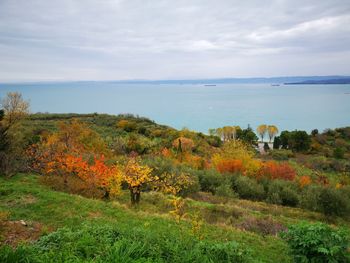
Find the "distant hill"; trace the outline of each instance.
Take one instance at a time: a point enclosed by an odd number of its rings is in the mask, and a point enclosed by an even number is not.
[[[291,85],[308,84],[350,84],[350,78],[346,77],[347,78],[335,78],[331,79],[315,80],[308,80],[299,82],[283,83],[286,85]]]
[[[283,76],[281,77],[263,77],[241,78],[224,78],[202,79],[190,79],[184,80],[186,79],[180,80],[182,79],[176,80],[136,80],[114,81],[110,81],[116,83],[141,84],[231,84],[229,83],[236,84],[248,84],[271,83],[297,83],[307,81],[323,81],[331,79],[350,79],[350,76],[293,76],[287,77]]]

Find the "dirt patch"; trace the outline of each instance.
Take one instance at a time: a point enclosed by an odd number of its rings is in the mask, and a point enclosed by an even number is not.
[[[244,230],[257,233],[264,236],[271,235],[276,236],[281,232],[285,231],[288,229],[284,225],[274,220],[270,217],[260,218],[250,217],[246,217],[245,220],[240,223],[235,225],[236,227],[241,229]]]
[[[43,231],[43,226],[41,223],[35,222],[13,221],[7,221],[2,223],[1,230],[1,235],[0,244],[11,245],[9,246],[15,247],[19,244],[24,242],[28,242],[36,240],[42,235]]]
[[[200,192],[192,194],[189,197],[193,199],[193,200],[210,203],[213,204],[224,204],[228,202],[227,198],[218,196],[215,196],[210,193],[203,192]]]
[[[96,219],[94,218],[99,218],[103,215],[99,212],[98,211],[94,212],[90,212],[88,213],[88,217],[91,218]]]
[[[22,196],[21,199],[21,204],[26,204],[24,205],[36,203],[37,199],[35,196],[29,194],[29,195]]]

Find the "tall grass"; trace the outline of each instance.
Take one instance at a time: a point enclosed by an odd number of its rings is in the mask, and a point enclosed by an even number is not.
[[[141,227],[132,229],[122,229],[114,225],[106,225],[84,224],[79,229],[65,228],[60,229],[43,237],[33,244],[20,246],[13,250],[8,247],[2,247],[0,250],[0,262],[83,262],[177,262],[181,263],[188,262],[250,262],[251,258],[248,251],[240,246],[235,241],[225,242],[215,242],[195,239],[172,234],[171,232],[166,235],[160,235],[156,232],[146,231]]]

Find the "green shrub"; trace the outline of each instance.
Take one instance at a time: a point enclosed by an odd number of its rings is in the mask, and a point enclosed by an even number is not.
[[[343,159],[344,157],[345,152],[344,148],[338,147],[336,147],[333,152],[333,157],[337,159]]]
[[[322,189],[322,187],[317,185],[307,185],[302,191],[300,201],[300,207],[306,209],[313,211],[319,211],[319,200]]]
[[[349,252],[348,248],[349,244],[348,234],[343,230],[334,229],[323,223],[311,224],[303,222],[296,225],[290,226],[287,232],[283,232],[279,235],[287,242],[291,249],[295,262],[321,262],[349,262]]]
[[[271,151],[271,155],[274,160],[283,161],[285,161],[289,159],[290,158],[294,157],[294,153],[290,150],[282,149],[278,149],[280,150],[274,149],[276,150]]]
[[[261,185],[254,179],[244,176],[239,176],[234,178],[233,183],[234,190],[236,191],[241,198],[255,200],[263,200],[265,195],[264,187]]]
[[[282,180],[273,180],[269,182],[267,193],[266,200],[271,203],[276,204],[287,206],[291,206],[294,207],[298,205],[300,197],[299,196],[296,185],[292,182],[290,182]]]
[[[331,188],[324,188],[321,192],[318,200],[320,212],[323,212],[325,215],[330,216],[345,216],[349,214],[349,205],[350,201],[348,197],[341,192],[340,190]]]
[[[330,166],[330,162],[326,157],[322,156],[315,156],[317,157],[312,157],[307,159],[305,163],[306,166],[312,169],[323,171],[329,171],[331,170]]]
[[[349,185],[342,187],[340,190],[341,194],[345,196],[350,200],[350,185]]]
[[[221,186],[224,182],[224,178],[223,177],[220,173],[215,170],[202,170],[204,171],[199,171],[197,172],[201,191],[208,192],[212,192],[210,193],[215,194],[216,189]]]
[[[215,189],[215,195],[223,197],[235,198],[239,197],[237,195],[232,188],[230,181],[222,184]]]

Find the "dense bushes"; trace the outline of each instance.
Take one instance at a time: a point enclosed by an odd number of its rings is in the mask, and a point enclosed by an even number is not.
[[[347,217],[350,213],[350,191],[346,187],[339,189],[312,184],[308,184],[301,186],[297,181],[275,180],[270,180],[266,178],[261,180],[237,174],[230,174],[222,175],[214,170],[204,170],[196,173],[199,179],[200,191],[209,192],[215,195],[227,197],[235,197],[238,195],[240,198],[259,201],[265,201],[269,203],[293,207],[299,207],[313,211],[321,212],[328,216],[338,216]]]
[[[294,183],[280,180],[273,180],[268,183],[267,190],[266,200],[271,203],[276,204],[294,207],[298,205],[299,201],[299,196],[296,185]]]
[[[286,161],[293,157],[294,157],[294,153],[290,150],[282,149],[274,149],[271,153],[272,158],[279,161]]]
[[[324,187],[316,185],[309,185],[302,190],[301,197],[300,207],[313,211],[321,212],[328,216],[342,216],[346,217],[350,215],[350,196],[348,196],[346,192],[347,190],[346,188],[342,189],[337,189],[329,187]]]
[[[149,231],[144,228],[140,228],[131,230],[118,229],[117,227],[108,225],[100,226],[89,226],[85,225],[80,229],[71,230],[73,229],[63,228],[46,236],[44,236],[31,246],[21,246],[14,250],[8,247],[2,247],[0,250],[0,262],[98,262],[211,262],[247,262],[250,257],[248,252],[233,241],[228,242],[197,240],[189,236],[183,236],[169,232],[165,235],[160,235],[155,232]]]
[[[300,205],[302,208],[307,209],[313,211],[317,211],[319,210],[319,206],[318,202],[320,194],[322,190],[322,187],[317,185],[310,185],[308,186],[303,188],[302,193],[301,191]]]
[[[221,173],[233,173],[242,172],[242,162],[241,160],[229,159],[225,159],[227,160],[222,160],[218,162],[216,166],[217,170]]]
[[[282,131],[280,135],[280,136],[275,137],[274,145],[274,149],[288,149],[299,152],[305,151],[309,150],[311,144],[311,140],[309,135],[304,131],[300,131],[294,130],[296,131]]]
[[[234,198],[238,196],[237,195],[233,190],[231,184],[229,180],[227,180],[227,182],[222,184],[215,189],[215,193],[217,196],[226,197]]]
[[[214,170],[205,170],[197,172],[200,185],[201,191],[208,192],[212,192],[210,193],[215,194],[217,188],[222,185],[225,181],[222,175],[221,174]]]
[[[319,223],[315,224],[301,223],[290,227],[289,227],[288,231],[281,234],[282,238],[286,240],[290,247],[295,261],[300,263],[307,262],[349,262],[350,258],[349,247],[349,240],[348,233],[342,230],[333,229],[329,226],[325,224]]]
[[[311,169],[317,170],[325,172],[334,172],[332,171],[339,172],[350,171],[350,161],[346,160],[334,159],[327,158],[324,156],[317,156],[315,157],[310,157],[306,158],[304,157],[300,157],[299,156],[298,161],[306,166]]]
[[[321,213],[322,211],[325,215],[330,216],[344,216],[348,214],[349,212],[349,206],[350,200],[337,189],[328,188],[324,188],[320,193],[318,201],[319,209]]]
[[[258,176],[259,177],[265,178],[273,180],[278,179],[288,180],[291,181],[295,179],[296,175],[296,173],[294,169],[286,162],[276,163],[278,162],[273,161],[264,162],[259,171]]]
[[[265,196],[265,194],[264,187],[260,184],[254,179],[244,176],[239,176],[234,178],[233,185],[235,192],[237,192],[240,197],[245,199],[258,200],[263,200]]]

